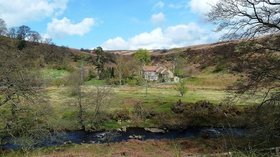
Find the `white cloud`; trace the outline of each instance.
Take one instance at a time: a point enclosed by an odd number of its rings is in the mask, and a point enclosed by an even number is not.
[[[122,50],[129,49],[128,44],[124,39],[120,37],[115,37],[117,38],[107,40],[106,42],[102,44],[102,47],[105,48],[109,49],[112,48],[118,50]]]
[[[0,14],[0,18],[4,19],[9,26],[21,25],[25,22],[30,21],[42,19],[42,18],[55,16],[64,12],[64,11],[67,7],[68,0],[11,0],[0,0],[0,9],[1,7]]]
[[[155,10],[156,9],[160,9],[164,8],[165,4],[164,2],[160,1],[158,2],[154,5]]]
[[[151,19],[152,23],[157,24],[159,24],[165,21],[165,16],[161,11],[160,13],[154,14],[151,16]]]
[[[150,32],[141,33],[130,38],[126,40],[120,37],[115,38],[105,41],[102,45],[103,48],[109,50],[122,50],[126,49],[133,50],[141,48],[152,49],[173,48],[178,47],[182,47],[197,44],[209,43],[210,42],[218,39],[218,36],[214,36],[212,32],[204,30],[204,29],[199,27],[196,23],[191,23],[189,24],[183,24],[179,25],[171,26],[165,29],[159,28],[154,29]]]
[[[86,18],[81,21],[82,22],[77,23],[73,23],[67,18],[65,17],[60,20],[55,18],[53,18],[51,23],[48,23],[48,26],[47,30],[49,35],[53,37],[63,37],[67,35],[78,35],[82,36],[90,31],[91,27],[95,24],[95,22],[93,18]]]
[[[212,6],[216,4],[219,0],[192,0],[189,2],[189,6],[193,12],[197,13],[201,15],[205,15],[206,14],[210,11]]]

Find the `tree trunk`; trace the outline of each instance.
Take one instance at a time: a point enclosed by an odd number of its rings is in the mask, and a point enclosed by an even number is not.
[[[79,86],[78,97],[79,113],[79,122],[82,130],[85,130],[84,120],[83,117],[84,119],[83,111],[84,113],[82,102],[82,91],[81,87],[82,89],[83,79],[83,75],[84,77],[83,70],[83,62],[81,63],[80,74]]]

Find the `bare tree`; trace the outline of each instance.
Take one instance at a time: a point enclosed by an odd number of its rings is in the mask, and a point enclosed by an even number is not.
[[[28,37],[31,30],[30,27],[23,25],[19,27],[18,26],[17,34],[17,38],[21,40],[24,40]]]
[[[226,39],[243,39],[234,50],[237,56],[233,64],[233,69],[241,72],[242,76],[236,83],[236,84],[229,88],[232,92],[232,89],[238,96],[248,94],[253,98],[258,97],[262,93],[262,100],[254,116],[255,120],[256,128],[260,128],[255,132],[269,130],[273,132],[272,134],[267,134],[261,137],[272,137],[271,139],[278,137],[280,128],[279,119],[280,89],[280,41],[280,0],[220,0],[212,9],[212,11],[208,14],[209,20],[218,26],[216,31],[224,31],[228,32],[223,37]],[[274,110],[273,114],[265,112],[270,110]]]
[[[85,130],[85,115],[84,115],[86,111],[86,107],[84,103],[83,102],[84,96],[85,98],[85,93],[82,89],[82,86],[84,82],[84,70],[83,63],[81,63],[81,66],[79,70],[74,72],[69,76],[68,83],[71,94],[71,96],[75,98],[76,99],[75,104],[78,108],[78,121],[81,129],[84,130]]]
[[[32,42],[37,42],[38,43],[41,39],[41,37],[39,33],[35,31],[30,31],[29,33],[28,40]]]
[[[7,28],[6,24],[4,20],[0,18],[0,36],[6,35],[7,33]]]
[[[52,38],[44,38],[42,41],[42,43],[48,44],[48,45],[52,44]]]
[[[94,110],[94,117],[97,119],[102,110],[102,107],[104,107],[109,104],[110,104],[112,99],[113,93],[111,88],[110,87],[102,86],[96,86],[94,91],[90,94],[92,94],[91,99],[92,97],[92,103],[95,109]]]
[[[15,27],[11,27],[13,28],[9,28],[8,35],[8,37],[12,38],[16,38],[17,37],[16,33],[17,31]]]
[[[40,76],[37,67],[33,65],[35,65],[36,59],[30,60],[29,57],[30,52],[19,51],[8,49],[9,51],[4,47],[7,45],[0,45],[0,96],[0,107],[10,111],[0,115],[1,122],[4,122],[5,126],[0,128],[0,132],[3,133],[0,138],[0,143],[2,138],[9,135],[11,137],[9,142],[12,142],[19,146],[24,150],[27,150],[32,148],[41,142],[44,141],[47,135],[50,135],[49,125],[47,121],[52,112],[46,100],[42,96],[41,91],[43,83]]]
[[[1,66],[0,75],[0,91],[3,96],[3,99],[0,99],[0,106],[10,102],[16,105],[16,101],[20,99],[20,100],[24,99],[27,101],[32,101],[36,98],[38,91],[41,88],[42,84],[39,74],[34,68],[32,63],[26,61],[31,61],[25,57],[29,56],[25,53],[20,52],[16,51],[10,51],[8,52],[0,48],[0,68]]]
[[[84,95],[83,104],[85,107],[85,111],[86,119],[85,119],[87,128],[85,129],[92,130],[96,129],[100,126],[101,126],[105,119],[107,114],[106,109],[111,103],[115,103],[113,102],[114,98],[114,93],[111,87],[109,86],[97,86],[93,87],[89,87],[86,89],[85,90]]]
[[[280,62],[279,53],[280,49],[279,40],[280,42],[280,37],[278,33],[280,33],[280,0],[221,0],[212,8],[212,10],[208,15],[210,21],[217,25],[218,31],[227,30],[227,32],[224,37],[228,39],[239,38],[252,39],[250,40],[245,40],[236,47],[236,53],[238,53],[238,60],[236,60],[234,68],[245,74],[243,78],[233,87],[238,93],[242,94],[248,91],[252,91],[254,92],[266,89],[268,93],[264,95],[266,100],[272,94],[267,94],[275,91],[275,89],[279,88]],[[257,39],[260,35],[268,35]]]
[[[220,0],[214,7],[213,5],[212,11],[208,14],[209,20],[218,25],[217,30],[222,31],[223,30],[227,32],[223,37],[229,39],[242,38],[251,38],[257,36],[266,34],[279,33],[280,31],[280,0]]]

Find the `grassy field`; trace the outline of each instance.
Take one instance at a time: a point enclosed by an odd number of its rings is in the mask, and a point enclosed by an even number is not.
[[[119,110],[126,109],[132,111],[135,104],[140,103],[148,110],[158,113],[166,113],[171,114],[171,106],[173,105],[180,99],[185,102],[195,102],[205,100],[215,103],[219,102],[227,95],[224,91],[212,90],[189,90],[185,96],[180,97],[178,92],[171,88],[164,89],[152,87],[153,88],[148,88],[148,92],[146,96],[145,87],[136,87],[122,86],[124,87],[119,87],[111,88],[114,94],[113,98],[113,102],[108,105],[103,107],[104,111],[108,113],[112,113]],[[75,129],[76,122],[74,118],[78,108],[77,109],[76,101],[71,95],[67,87],[49,87],[44,92],[48,97],[50,101],[49,103],[54,110],[54,114],[57,118],[57,129],[61,128],[62,129]],[[111,128],[121,127],[114,121],[109,121],[105,125],[106,128]],[[96,88],[93,86],[83,86],[84,90],[93,90]]]
[[[185,103],[194,103],[200,101],[207,101],[217,105],[225,100],[225,98],[232,96],[224,90],[228,85],[233,83],[238,77],[225,73],[212,73],[210,69],[206,69],[200,73],[196,74],[189,78],[185,78],[187,82],[187,92],[183,97],[179,96],[179,92],[175,90],[175,84],[161,84],[152,82],[148,84],[148,89],[144,86],[114,86],[110,87],[112,92],[112,102],[102,107],[102,111],[108,114],[109,117],[114,116],[115,112],[120,112],[123,114],[129,114],[130,118],[136,104],[141,104],[148,113],[164,114],[174,123],[182,118],[172,112],[171,107],[179,100]],[[63,70],[56,70],[47,68],[42,70],[43,76],[51,82],[58,82],[60,85],[51,84],[43,91],[43,95],[47,98],[52,109],[52,117],[49,121],[53,128],[60,130],[74,130],[79,129],[77,119],[77,114],[78,110],[77,101],[71,94],[68,87],[64,85],[64,81],[59,80],[64,80],[69,76],[70,72]],[[143,120],[138,123],[131,122],[130,124],[126,122],[119,123],[115,120],[109,118],[102,126],[103,129],[115,129],[124,126],[132,126],[132,124],[142,127],[148,126],[149,127],[156,127],[158,122],[150,120]],[[87,81],[82,88],[83,92],[94,91],[97,86],[104,86],[106,82],[103,80],[93,80]],[[249,99],[246,101],[239,102],[235,105],[246,105],[256,103],[257,99],[253,100]]]
[[[169,119],[175,119],[172,121],[177,121],[181,118],[171,112],[171,107],[179,100],[185,103],[194,103],[200,101],[207,101],[216,104],[223,102],[226,98],[232,96],[225,91],[226,87],[234,82],[238,77],[225,72],[213,73],[211,68],[207,68],[201,72],[193,75],[192,77],[186,78],[187,84],[187,92],[183,97],[179,96],[179,92],[175,90],[175,84],[170,83],[162,84],[149,82],[147,90],[145,86],[130,86],[126,85],[122,86],[111,86],[112,96],[113,101],[109,104],[103,107],[103,111],[114,116],[114,112],[123,112],[127,110],[131,114],[136,104],[140,104],[149,112],[153,112],[157,114],[164,114],[169,115]],[[57,130],[73,130],[78,129],[77,114],[78,109],[77,105],[77,101],[71,94],[68,87],[63,85],[59,80],[65,80],[70,73],[64,70],[44,69],[43,71],[44,77],[49,79],[54,82],[58,82],[60,85],[52,84],[43,91],[44,95],[47,96],[50,105],[53,109],[53,117],[50,122]],[[85,92],[90,91],[94,91],[96,87],[94,86],[103,86],[106,84],[105,80],[99,80],[93,79],[86,82],[82,89]],[[102,128],[107,129],[115,129],[124,126],[131,126],[131,124],[124,122],[121,124],[114,120],[108,120],[103,124]],[[135,124],[142,127],[148,126],[151,127],[156,126],[155,122],[150,120],[146,120]],[[246,102],[239,102],[235,105],[245,105],[254,103],[256,100],[249,100]]]

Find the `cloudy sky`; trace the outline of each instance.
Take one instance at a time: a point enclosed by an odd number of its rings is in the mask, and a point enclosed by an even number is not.
[[[76,48],[86,48],[90,49],[101,45],[105,49],[136,49],[143,48],[152,49],[181,47],[190,45],[208,43],[217,41],[220,35],[214,32],[214,27],[206,20],[205,15],[210,9],[211,5],[215,4],[217,0],[0,0],[0,18],[4,19],[9,27],[23,25],[27,25],[38,32],[45,37],[51,37],[56,44]]]

